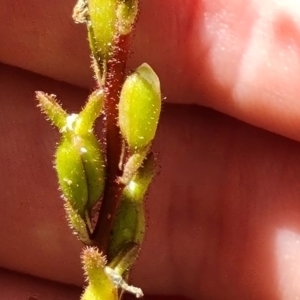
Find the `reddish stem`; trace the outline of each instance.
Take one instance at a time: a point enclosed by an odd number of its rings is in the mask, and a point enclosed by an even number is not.
[[[128,36],[120,36],[117,40],[113,57],[107,62],[107,75],[104,88],[106,95],[104,107],[106,119],[105,122],[106,135],[107,179],[102,202],[96,226],[92,238],[101,251],[106,255],[111,230],[118,206],[121,198],[121,194],[124,187],[117,179],[122,175],[118,166],[121,154],[122,140],[119,128],[117,123],[118,117],[118,105],[120,92],[124,81],[128,49]]]

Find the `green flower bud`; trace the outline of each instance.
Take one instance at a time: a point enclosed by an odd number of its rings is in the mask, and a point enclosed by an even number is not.
[[[95,120],[101,112],[103,104],[103,92],[99,90],[91,94],[85,106],[79,115],[75,114],[68,115],[56,101],[55,96],[46,94],[38,91],[36,95],[42,110],[49,118],[54,125],[57,126],[62,134],[62,138],[56,152],[55,166],[57,173],[60,186],[64,196],[74,210],[85,220],[87,212],[89,214],[92,208],[100,198],[103,192],[105,177],[105,167],[103,155],[98,141],[92,131]]]
[[[121,0],[121,2],[118,6],[116,14],[117,14],[118,22],[118,30],[121,35],[125,35],[129,34],[132,30],[137,14],[138,10],[138,0]]]
[[[104,170],[104,160],[96,137],[91,133],[83,135],[76,135],[71,132],[67,132],[63,135],[63,139],[57,150],[56,155],[55,165],[57,172],[59,183],[64,196],[71,204],[73,208],[84,218],[85,210],[90,211],[99,199],[103,192],[104,186],[104,179],[105,175]]]
[[[134,73],[128,76],[122,88],[119,106],[119,124],[122,135],[126,141],[131,152],[138,152],[149,145],[155,136],[161,109],[161,100],[160,83],[156,74],[148,64],[142,64]]]
[[[85,272],[89,283],[82,296],[81,295],[81,300],[118,300],[118,291],[110,277],[105,271],[106,263],[106,259],[102,254],[98,252],[97,248],[89,247],[83,250],[82,260],[84,267]]]
[[[130,242],[135,242],[141,244],[144,236],[145,228],[145,220],[143,204],[139,203],[132,202],[130,198],[128,198],[128,193],[124,193],[121,200],[113,227],[110,241],[109,246],[109,254],[108,256],[109,260],[113,259],[126,244]]]
[[[123,192],[122,197],[113,226],[109,246],[109,261],[115,258],[124,246],[129,243],[134,243],[141,245],[144,237],[145,227],[145,220],[143,202],[144,197],[149,185],[151,182],[154,175],[154,158],[151,152],[146,159],[142,167],[138,170],[136,174]],[[137,256],[130,258],[135,260]]]
[[[95,50],[97,54],[96,57],[99,56],[102,60],[106,60],[110,57],[112,53],[112,49],[114,41],[114,37],[116,33],[116,25],[117,19],[116,12],[117,8],[118,0],[88,0],[89,15],[90,21],[90,30],[91,30],[89,38],[95,40],[90,42],[93,53]]]

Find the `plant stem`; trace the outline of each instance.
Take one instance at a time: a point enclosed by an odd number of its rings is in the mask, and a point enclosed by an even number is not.
[[[122,174],[122,173],[118,166],[121,155],[122,140],[118,124],[118,107],[120,91],[124,82],[128,49],[129,35],[117,37],[113,56],[107,63],[107,75],[104,88],[105,94],[104,113],[105,111],[105,123],[107,170],[107,177],[105,190],[98,218],[92,238],[94,242],[104,254],[106,254],[111,230],[116,213],[121,197],[122,192],[124,185],[117,180]]]

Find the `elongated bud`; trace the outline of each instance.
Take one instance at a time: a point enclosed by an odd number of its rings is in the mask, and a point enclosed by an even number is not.
[[[149,145],[155,136],[161,109],[161,100],[160,83],[156,74],[148,64],[142,64],[134,73],[128,76],[122,88],[119,106],[119,124],[123,138],[125,139],[131,152],[138,152]]]
[[[109,260],[114,259],[121,249],[128,243],[134,243],[141,245],[144,237],[145,227],[145,220],[143,202],[144,197],[149,185],[151,182],[154,175],[154,158],[152,154],[147,156],[147,157],[142,167],[137,172],[130,183],[125,187],[115,220],[113,225],[109,247]],[[133,263],[137,256],[130,258],[133,259]]]
[[[127,197],[128,193],[126,196],[124,194],[119,206],[115,221],[112,230],[111,237],[109,245],[109,251],[108,256],[109,260],[113,259],[122,248],[126,244],[130,242],[134,242],[140,245],[143,240],[145,229],[145,222],[144,209],[142,204],[132,202],[130,198]],[[134,257],[133,263],[136,257]]]
[[[94,39],[94,41],[90,41],[91,46],[92,50],[97,52],[96,58],[98,56],[102,59],[107,59],[111,56],[114,42],[114,37],[116,33],[117,28],[116,27],[117,18],[116,13],[118,2],[118,0],[88,0],[89,15],[91,30],[90,39]]]
[[[84,250],[82,256],[82,260],[84,268],[89,284],[82,295],[81,300],[118,300],[118,292],[110,276],[105,272],[106,260],[102,254],[98,252],[97,248],[89,247]]]
[[[118,5],[116,15],[117,13],[118,24],[118,28],[119,34],[123,35],[127,35],[128,34],[132,31],[135,20],[137,15],[138,9],[138,0],[121,0],[121,3]]]
[[[54,96],[50,96],[41,92],[36,93],[42,111],[46,113],[49,118],[62,134],[62,137],[56,152],[55,166],[60,186],[65,199],[69,202],[74,211],[80,215],[84,220],[103,193],[105,177],[105,169],[104,158],[99,143],[92,130],[94,122],[101,112],[103,104],[103,95],[102,91],[95,91],[89,98],[85,106],[79,115],[75,114],[68,115],[55,100]]]
[[[59,146],[56,153],[56,158],[55,165],[59,181],[60,187],[65,197],[76,211],[84,218],[85,210],[90,211],[103,193],[105,176],[104,165],[104,161],[100,147],[96,138],[92,133],[81,136],[70,133],[64,135],[63,141]]]

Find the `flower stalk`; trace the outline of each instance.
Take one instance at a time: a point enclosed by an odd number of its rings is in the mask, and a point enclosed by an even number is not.
[[[121,300],[124,291],[132,293],[139,297],[143,295],[141,289],[128,284],[129,273],[140,251],[145,231],[144,199],[155,172],[155,160],[150,148],[156,133],[161,107],[161,96],[159,79],[151,67],[144,63],[130,74],[126,75],[126,66],[130,37],[138,11],[138,0],[79,0],[74,9],[73,18],[75,22],[86,24],[97,88],[89,97],[82,111],[77,114],[68,114],[57,101],[55,96],[36,91],[36,97],[42,111],[62,135],[55,156],[55,165],[59,186],[63,196],[67,220],[80,241],[88,247],[83,250],[82,259],[88,284],[80,300]],[[93,127],[96,120],[102,113],[103,119],[104,136],[100,144]]]

